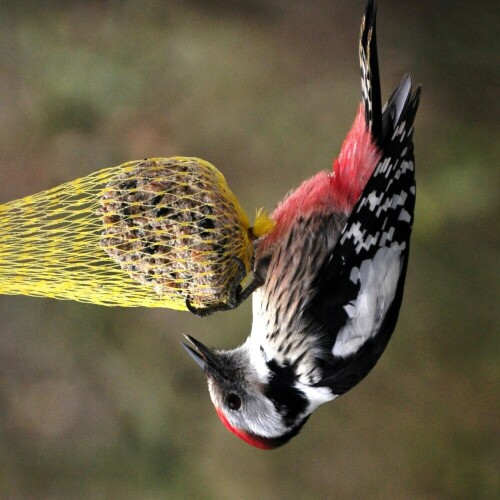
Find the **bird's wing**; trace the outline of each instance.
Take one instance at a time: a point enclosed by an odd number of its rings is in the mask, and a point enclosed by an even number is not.
[[[373,367],[382,353],[395,327],[402,299],[414,213],[415,192],[414,160],[412,139],[413,123],[419,102],[420,88],[412,95],[411,90],[411,78],[406,75],[385,107],[382,118],[390,135],[383,138],[382,156],[346,223],[335,246],[322,265],[316,279],[314,295],[305,312],[322,330],[331,354],[325,362],[324,376],[319,384],[330,387],[335,394],[341,394],[359,382]]]

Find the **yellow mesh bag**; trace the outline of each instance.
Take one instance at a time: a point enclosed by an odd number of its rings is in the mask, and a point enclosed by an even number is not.
[[[272,229],[272,223],[263,212],[258,213],[254,227],[250,228],[248,218],[220,172],[212,164],[196,158],[173,157],[135,161],[100,171],[35,195],[0,205],[0,293],[32,295],[74,300],[104,305],[165,307],[184,310],[187,297],[196,308],[225,302],[231,284],[237,279],[239,268],[235,256],[249,269],[253,250],[252,240]]]

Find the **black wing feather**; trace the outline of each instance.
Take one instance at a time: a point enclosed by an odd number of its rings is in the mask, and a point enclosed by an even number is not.
[[[323,364],[323,379],[316,385],[330,387],[334,394],[342,394],[361,381],[373,367],[384,350],[396,325],[402,299],[415,206],[415,185],[413,143],[413,124],[418,107],[420,95],[420,87],[412,94],[411,76],[406,75],[390,97],[386,105],[381,110],[375,32],[376,3],[369,0],[361,27],[360,56],[362,79],[362,95],[365,106],[367,127],[381,150],[382,156],[353,210],[334,248],[320,268],[314,287],[315,291],[305,311],[306,317],[315,323],[323,333],[325,349],[330,349],[331,355],[317,361]],[[360,269],[363,262],[371,262],[379,249],[398,244],[400,267],[393,300],[384,311],[385,315],[366,335],[366,339],[358,349],[343,356],[333,355],[333,349],[339,333],[350,319],[346,308],[356,300],[360,291],[361,283],[352,279],[353,268]]]
[[[352,281],[351,272],[354,267],[360,268],[363,261],[371,259],[382,246],[392,243],[405,243],[396,293],[377,332],[370,332],[366,341],[358,351],[347,357],[332,356],[324,360],[324,377],[317,385],[330,387],[335,394],[342,394],[362,380],[374,366],[385,348],[396,325],[401,304],[409,252],[409,245],[413,222],[415,199],[414,159],[412,139],[413,124],[419,101],[420,87],[411,97],[410,90],[399,120],[392,128],[396,131],[391,138],[378,165],[353,210],[339,238],[338,242],[320,270],[316,285],[317,292],[311,301],[307,313],[321,328],[324,333],[326,347],[331,350],[342,327],[346,325],[349,317],[345,307],[357,298],[361,285]],[[357,224],[364,235],[362,242],[351,236],[350,229]],[[379,202],[373,210],[367,200],[371,192],[381,195]],[[393,208],[396,197],[400,197],[401,193],[407,193],[404,205]],[[376,243],[367,249],[362,245],[375,236],[379,235]],[[392,231],[392,238],[382,241],[382,232]],[[403,208],[410,218],[401,219],[399,215]],[[390,207],[385,211],[377,211],[383,205]]]

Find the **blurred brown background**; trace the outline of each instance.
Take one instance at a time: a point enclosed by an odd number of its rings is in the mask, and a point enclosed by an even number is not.
[[[499,392],[498,89],[498,2],[379,0],[379,57],[385,99],[407,70],[423,85],[423,96],[415,128],[418,192],[416,220],[405,298],[398,327],[384,357],[368,378],[350,393],[317,411],[299,436],[285,447],[270,453],[251,448],[225,431],[212,409],[203,375],[178,345],[182,332],[193,334],[209,345],[232,347],[242,342],[251,329],[250,301],[236,311],[201,320],[186,313],[164,310],[108,308],[46,299],[0,296],[0,498],[198,498],[202,499],[499,498]],[[320,0],[34,1],[0,1],[0,203],[31,194],[106,167],[149,156],[198,155],[219,167],[249,213],[261,206],[271,210],[287,191],[320,169],[328,170],[354,117],[360,95],[356,44],[364,0]]]

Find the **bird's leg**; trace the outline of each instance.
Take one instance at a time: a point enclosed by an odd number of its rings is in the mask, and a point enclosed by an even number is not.
[[[263,284],[262,280],[254,274],[251,281],[244,290],[241,286],[241,283],[246,276],[246,269],[244,264],[241,259],[234,257],[232,259],[236,262],[239,267],[238,278],[234,280],[234,284],[230,287],[228,295],[228,300],[227,302],[231,309],[238,307],[242,303],[259,287]],[[253,266],[253,257],[252,259],[252,268]]]
[[[238,267],[237,273],[228,290],[228,296],[226,301],[217,303],[200,308],[196,307],[191,304],[190,297],[186,298],[186,308],[192,313],[200,317],[205,317],[217,312],[232,310],[236,308],[242,303],[259,287],[263,284],[263,280],[255,275],[253,277],[251,282],[243,290],[241,283],[247,275],[246,268],[242,260],[237,257],[232,257]]]

